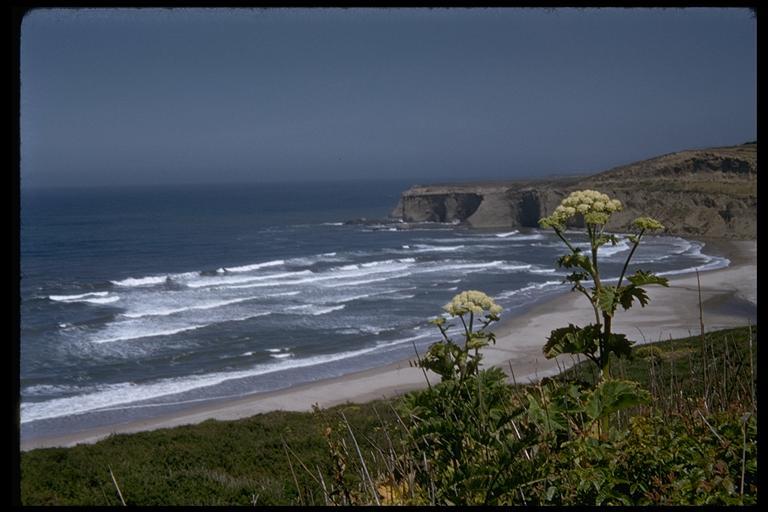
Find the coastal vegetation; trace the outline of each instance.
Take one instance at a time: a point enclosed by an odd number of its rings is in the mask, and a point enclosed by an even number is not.
[[[274,412],[232,422],[207,421],[199,425],[126,435],[116,435],[94,445],[33,450],[20,458],[23,504],[167,505],[266,504],[330,505],[745,505],[757,501],[757,459],[756,326],[706,333],[680,340],[661,341],[639,347],[610,328],[616,310],[649,303],[643,285],[667,285],[666,279],[640,270],[627,276],[628,265],[644,233],[664,226],[647,216],[635,219],[630,252],[615,285],[599,272],[599,247],[620,241],[603,231],[611,216],[622,209],[622,203],[593,190],[572,192],[540,225],[553,229],[570,251],[558,260],[559,266],[575,270],[565,279],[592,304],[596,322],[583,327],[571,325],[553,330],[542,350],[547,357],[570,356],[575,364],[555,377],[520,386],[498,367],[482,368],[482,349],[497,341],[491,329],[502,309],[489,297],[476,289],[460,293],[444,306],[445,314],[432,320],[442,338],[414,363],[424,370],[427,388],[391,400],[299,413]],[[565,227],[580,216],[589,238],[589,254],[567,240]],[[427,370],[441,379],[432,383]]]
[[[327,503],[376,504],[351,438],[354,434],[381,503],[431,502],[413,490],[392,485],[391,476],[407,465],[402,409],[405,397],[358,404],[347,404],[313,412],[273,412],[233,421],[211,420],[198,424],[138,433],[114,435],[95,444],[33,450],[21,453],[21,498],[23,505],[120,505],[120,498],[110,475],[110,467],[127,505],[323,505]],[[528,477],[521,493],[498,496],[494,502],[572,504],[596,502],[602,491],[603,504],[629,502],[636,504],[748,504],[757,502],[757,447],[756,400],[757,326],[750,326],[646,344],[632,349],[633,358],[613,360],[613,374],[621,379],[635,381],[650,394],[648,403],[614,413],[614,431],[607,440],[580,437],[577,431],[559,428],[554,421],[548,429],[535,414],[514,422],[526,444],[514,459],[513,470]],[[569,391],[593,385],[597,376],[594,363],[586,360],[539,384],[507,384],[496,390],[510,399],[509,410],[528,404],[531,397],[549,397],[550,410],[565,399],[549,392],[558,385]],[[561,417],[569,425],[573,414]],[[537,435],[547,442],[533,443]]]

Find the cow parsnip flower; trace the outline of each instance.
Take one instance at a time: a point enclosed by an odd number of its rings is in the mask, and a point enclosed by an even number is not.
[[[481,314],[487,310],[491,315],[498,316],[502,310],[501,306],[497,305],[489,296],[482,292],[474,290],[470,290],[459,293],[453,299],[442,308],[452,316],[460,316],[467,313]]]
[[[562,229],[567,221],[578,214],[583,216],[587,224],[606,224],[611,214],[620,210],[624,207],[619,200],[611,198],[606,194],[593,190],[582,190],[573,192],[561,201],[550,216],[542,218],[539,222],[540,226],[544,228],[550,227]]]
[[[639,229],[644,230],[661,230],[665,227],[658,221],[650,217],[639,217],[633,221],[633,225]]]

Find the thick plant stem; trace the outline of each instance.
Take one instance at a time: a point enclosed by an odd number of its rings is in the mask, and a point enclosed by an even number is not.
[[[625,262],[617,284],[617,290],[621,286],[622,282],[627,270],[629,263],[633,256],[636,250],[639,245],[640,240],[646,229],[642,229],[637,236],[634,244]]]
[[[600,376],[600,381],[610,378],[609,368],[610,358],[609,360],[610,353],[608,349],[608,345],[611,334],[612,320],[611,316],[604,312],[603,315],[604,320],[602,342],[600,358],[601,365]]]
[[[556,228],[554,228],[554,230],[557,235],[566,245],[573,253],[577,252],[575,248],[571,245],[569,241],[565,238],[560,230]]]
[[[599,382],[605,380],[607,376],[609,359],[608,344],[611,326],[611,317],[603,311],[603,323],[601,327],[602,332],[599,341]],[[595,308],[596,314],[599,317],[598,307],[596,303],[599,296],[602,290],[597,256],[598,250],[596,230],[596,226],[588,224],[587,226],[591,249],[593,273],[591,273],[595,286],[593,308]]]

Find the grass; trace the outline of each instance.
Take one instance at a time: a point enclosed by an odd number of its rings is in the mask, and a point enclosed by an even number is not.
[[[21,502],[26,505],[120,505],[120,499],[109,472],[109,466],[128,505],[184,504],[189,505],[234,505],[299,503],[299,492],[308,503],[323,503],[314,481],[298,468],[294,482],[283,441],[309,468],[319,467],[325,474],[328,449],[323,433],[325,424],[321,417],[312,413],[274,412],[234,421],[206,421],[200,424],[132,434],[117,434],[97,443],[66,448],[50,448],[33,450],[21,454]],[[389,407],[379,401],[361,405],[339,406],[321,413],[329,419],[342,410],[355,431],[371,432],[374,436],[378,420],[374,408],[387,420]]]
[[[122,505],[118,488],[127,505],[321,505],[338,501],[331,494],[372,485],[366,474],[386,474],[388,459],[385,448],[393,443],[388,433],[399,420],[394,411],[399,399],[354,405],[348,404],[312,413],[274,412],[234,421],[208,421],[195,425],[131,434],[114,435],[98,443],[67,448],[38,449],[20,454],[21,500],[24,505]],[[692,414],[696,411],[756,410],[756,327],[743,327],[683,339],[664,341],[635,349],[636,357],[630,361],[613,361],[612,372],[616,377],[635,380],[652,393],[654,406],[672,415]],[[594,378],[589,363],[582,363],[554,378],[588,380]]]
[[[727,329],[705,334],[703,340],[700,335],[674,340],[667,340],[635,347],[632,360],[612,360],[613,375],[619,378],[636,381],[651,392],[657,406],[661,406],[666,410],[679,412],[678,406],[682,404],[680,397],[700,399],[708,410],[726,411],[734,404],[749,404],[756,409],[755,385],[757,357],[757,326]],[[563,372],[558,378],[566,380],[578,379],[594,383],[594,373],[586,361]]]

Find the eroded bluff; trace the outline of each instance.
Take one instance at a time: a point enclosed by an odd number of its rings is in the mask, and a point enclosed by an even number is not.
[[[452,222],[480,228],[504,228],[537,227],[539,218],[549,215],[564,197],[573,191],[588,188],[598,190],[622,201],[624,210],[613,215],[608,229],[625,230],[636,217],[648,214],[664,223],[668,234],[695,235],[728,238],[755,239],[757,235],[757,143],[751,143],[738,146],[682,151],[619,167],[587,177],[530,181],[517,181],[425,186],[416,185],[403,193],[391,216],[407,222]]]

